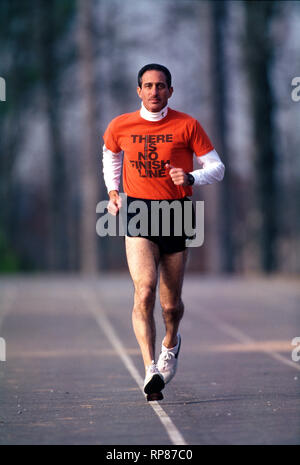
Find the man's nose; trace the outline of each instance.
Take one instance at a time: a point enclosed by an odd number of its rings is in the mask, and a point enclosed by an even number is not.
[[[157,95],[158,91],[158,86],[157,88],[154,84],[151,89],[151,94],[153,95]]]

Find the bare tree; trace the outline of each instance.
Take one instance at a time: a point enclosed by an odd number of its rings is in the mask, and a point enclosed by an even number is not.
[[[96,228],[96,205],[98,201],[99,181],[97,159],[99,133],[97,135],[96,120],[95,90],[93,62],[92,15],[92,2],[84,0],[78,0],[78,17],[79,21],[78,30],[79,58],[80,71],[84,112],[84,135],[80,161],[81,183],[81,209],[80,232],[80,268],[83,272],[90,273],[95,273],[98,268],[98,254]]]
[[[275,142],[275,124],[273,118],[275,111],[275,100],[270,80],[273,52],[273,46],[270,33],[270,23],[279,4],[273,1],[245,1],[246,22],[244,46],[247,72],[248,76],[252,107],[251,106],[254,133],[255,155],[255,175],[257,182],[257,202],[260,220],[257,231],[260,244],[262,269],[267,272],[275,270],[277,266],[276,259],[276,243],[278,228],[276,216],[277,188],[275,175],[276,165]]]
[[[68,216],[67,203],[67,179],[64,153],[62,144],[61,129],[61,121],[59,111],[58,72],[58,64],[55,52],[56,29],[55,16],[55,4],[46,0],[36,0],[38,15],[38,22],[37,38],[39,62],[39,67],[43,92],[44,111],[47,118],[48,134],[48,141],[50,165],[49,167],[50,181],[48,196],[49,198],[49,209],[48,228],[49,232],[48,255],[49,265],[50,269],[66,269],[68,265],[68,252],[67,229]]]
[[[225,40],[227,13],[227,2],[219,1],[210,2],[211,10],[212,58],[212,82],[213,124],[215,132],[214,139],[219,152],[226,167],[226,174],[221,184],[218,188],[219,200],[216,206],[217,210],[215,217],[220,223],[213,226],[219,229],[220,259],[220,265],[221,271],[230,272],[234,272],[234,258],[235,254],[233,236],[234,225],[233,210],[232,175],[228,151],[227,136],[227,120],[226,116],[227,108],[227,84],[225,44]]]

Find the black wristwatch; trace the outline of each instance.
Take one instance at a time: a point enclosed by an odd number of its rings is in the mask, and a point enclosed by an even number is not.
[[[188,173],[187,172],[188,181],[187,181],[189,186],[193,185],[195,180],[194,176],[192,174]]]

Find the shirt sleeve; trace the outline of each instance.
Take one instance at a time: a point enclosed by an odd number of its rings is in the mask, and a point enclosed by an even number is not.
[[[103,136],[105,147],[114,153],[118,153],[122,151],[121,147],[118,145],[118,141],[117,132],[115,127],[114,120],[108,125],[108,126]]]
[[[208,136],[200,124],[197,120],[194,120],[194,123],[192,127],[190,138],[190,146],[193,151],[198,157],[206,154],[214,149],[214,147],[211,142]]]
[[[194,176],[195,181],[194,184],[195,186],[200,185],[211,184],[218,181],[220,181],[224,178],[225,167],[215,149],[210,152],[200,157],[197,157],[197,161],[201,168],[190,173]]]
[[[108,149],[104,143],[103,150],[103,172],[105,184],[107,188],[108,193],[113,190],[119,190],[120,179],[121,175],[122,167],[122,152],[114,153]]]

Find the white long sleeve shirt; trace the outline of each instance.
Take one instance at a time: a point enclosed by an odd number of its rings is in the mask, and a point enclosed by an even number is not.
[[[196,157],[201,168],[191,172],[195,180],[193,186],[196,186],[210,184],[222,180],[224,176],[225,167],[215,149],[200,157]],[[115,190],[119,191],[120,179],[122,170],[123,152],[115,153],[109,150],[104,143],[103,148],[103,171],[104,179],[108,192]],[[150,112],[142,105],[140,112],[141,117],[148,121],[158,121],[164,118],[168,112],[168,106],[167,106],[157,113]]]

